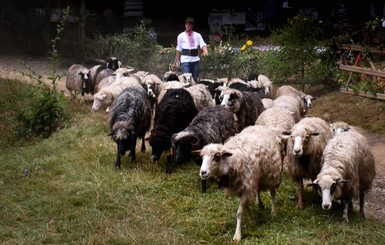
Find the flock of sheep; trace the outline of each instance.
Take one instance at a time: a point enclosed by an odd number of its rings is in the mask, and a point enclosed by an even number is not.
[[[310,186],[322,197],[321,207],[326,210],[330,210],[333,201],[339,200],[343,206],[343,221],[348,223],[348,211],[353,209],[353,199],[359,198],[360,213],[364,214],[364,195],[371,187],[375,174],[375,163],[366,138],[346,122],[326,122],[324,119],[306,114],[315,98],[298,90],[291,86],[280,86],[273,92],[272,82],[264,75],[252,74],[246,79],[201,79],[195,82],[190,73],[167,72],[161,76],[143,71],[134,72],[134,69],[123,68],[117,58],[110,58],[105,64],[87,68],[77,63],[68,69],[66,86],[74,99],[79,92],[82,103],[85,92],[93,95],[92,111],[105,110],[109,113],[108,124],[111,137],[117,146],[117,154],[114,167],[121,168],[121,157],[128,153],[132,161],[136,159],[136,140],[141,140],[141,152],[146,151],[145,140],[151,147],[151,160],[157,163],[161,158],[162,154],[166,154],[166,172],[171,173],[175,167],[187,161],[194,160],[200,167],[199,175],[202,181],[202,192],[206,191],[207,179],[214,179],[227,194],[240,196],[240,203],[237,211],[236,228],[233,241],[241,241],[241,223],[244,212],[255,201],[260,208],[264,206],[260,196],[261,191],[269,191],[271,196],[271,215],[276,216],[276,192],[280,185],[283,173],[287,173],[297,185],[297,207],[304,208],[304,180],[311,180]]]

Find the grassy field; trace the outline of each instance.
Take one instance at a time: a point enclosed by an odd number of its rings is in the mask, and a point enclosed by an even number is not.
[[[235,219],[239,198],[226,196],[213,182],[209,182],[207,194],[200,193],[199,167],[192,163],[179,166],[171,175],[166,175],[164,157],[157,166],[150,159],[150,146],[145,153],[138,152],[136,162],[131,162],[124,156],[121,170],[114,169],[116,146],[107,135],[107,116],[104,112],[90,113],[91,105],[69,102],[68,110],[72,118],[65,127],[46,139],[38,139],[28,142],[16,139],[11,130],[14,110],[23,98],[23,91],[27,85],[0,79],[0,115],[2,119],[0,126],[0,165],[0,244],[7,244],[232,244],[231,240],[235,230]],[[285,175],[277,194],[277,218],[271,219],[270,214],[270,196],[264,192],[262,196],[266,206],[263,211],[253,207],[253,217],[246,215],[242,227],[242,244],[383,244],[385,239],[385,223],[361,217],[356,209],[349,217],[350,224],[341,223],[342,209],[337,203],[329,212],[322,210],[319,197],[308,189],[305,193],[306,204],[303,210],[297,210],[295,184]],[[331,121],[344,120],[352,124],[361,126],[373,132],[385,134],[385,102],[333,92],[319,95],[310,114],[321,116]]]

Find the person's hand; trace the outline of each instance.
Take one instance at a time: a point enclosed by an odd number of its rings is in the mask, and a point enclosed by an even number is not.
[[[175,61],[174,65],[176,68],[180,68],[180,61],[177,59],[175,59]]]
[[[207,47],[203,49],[203,56],[208,56],[208,48]]]

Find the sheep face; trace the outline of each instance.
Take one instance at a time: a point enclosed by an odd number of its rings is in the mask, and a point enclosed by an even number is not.
[[[240,99],[242,96],[240,92],[236,91],[232,91],[228,93],[224,92],[223,97],[221,104],[223,106],[226,108],[230,109],[233,113],[237,113],[240,109],[241,103]]]
[[[327,175],[324,175],[320,177],[313,181],[312,185],[317,189],[319,195],[322,199],[322,202],[321,207],[325,210],[330,210],[332,206],[332,202],[335,200],[339,199],[342,197],[342,193],[343,185],[348,181],[339,179],[334,180],[331,176]]]
[[[320,134],[318,133],[311,133],[305,130],[299,134],[296,134],[292,132],[291,137],[294,143],[293,144],[293,155],[297,157],[301,157],[306,151],[310,137],[317,136]]]
[[[330,123],[331,130],[333,134],[334,135],[344,132],[349,131],[351,128],[349,124],[345,122],[341,121],[336,121],[338,122],[335,122],[331,124]]]
[[[219,144],[211,143],[202,148],[200,152],[200,156],[202,157],[202,163],[199,174],[202,180],[208,179],[211,177],[219,177],[224,176],[228,174],[230,169],[230,163],[228,163],[228,157],[232,156],[232,153],[228,152],[223,149],[223,145]]]
[[[148,83],[147,85],[146,83],[147,92],[151,99],[152,98],[156,98],[157,94],[156,96],[156,88],[155,86],[157,85]]]
[[[112,70],[114,71],[118,69],[121,65],[121,63],[116,57],[112,57],[108,59],[107,62],[107,68]]]
[[[151,158],[153,162],[158,162],[163,152],[164,152],[171,148],[171,137],[160,131],[156,131],[152,130],[151,133],[149,140],[149,143],[152,148],[152,151]]]
[[[198,135],[192,133],[186,132],[179,132],[181,133],[174,134],[171,141],[172,141],[172,145],[175,153],[175,160],[177,164],[180,164],[189,160],[193,158],[195,154],[191,154],[192,150],[202,149],[199,145],[200,141]]]
[[[113,103],[112,102],[112,97],[106,94],[101,94],[103,93],[98,94],[98,93],[93,96],[94,101],[93,99],[92,111],[95,112],[97,111],[105,105]]]
[[[311,108],[312,106],[312,101],[316,99],[312,96],[310,95],[303,95],[305,96],[301,96],[302,100],[303,100],[305,105],[306,105],[307,108]]]

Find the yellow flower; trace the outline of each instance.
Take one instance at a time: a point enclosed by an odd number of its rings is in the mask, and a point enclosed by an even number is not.
[[[250,40],[249,39],[246,43],[246,45],[251,46],[252,46],[253,42]]]
[[[245,51],[246,49],[246,45],[244,45],[241,47],[241,51]]]

